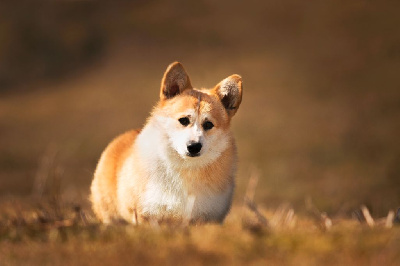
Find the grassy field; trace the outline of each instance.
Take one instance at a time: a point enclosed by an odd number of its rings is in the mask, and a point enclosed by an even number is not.
[[[390,1],[375,3],[332,1],[301,3],[297,1],[273,2],[228,2],[197,1],[195,5],[176,0],[167,4],[162,1],[136,1],[114,5],[87,1],[58,4],[29,4],[29,9],[0,2],[0,265],[35,265],[154,264],[163,262],[173,264],[382,265],[399,265],[400,229],[395,215],[400,205],[400,75],[398,4]],[[240,154],[233,208],[223,225],[165,225],[150,224],[137,227],[129,225],[102,226],[94,218],[87,199],[93,172],[102,150],[113,137],[129,129],[141,127],[158,98],[161,77],[167,65],[177,60],[183,63],[195,87],[211,87],[227,76],[236,73],[242,75],[244,82],[243,102],[232,124]],[[248,190],[249,179],[258,177],[258,185]],[[256,196],[245,205],[243,198],[250,193]]]
[[[191,226],[179,224],[145,224],[140,226],[122,225],[105,226],[97,223],[90,213],[76,205],[52,200],[29,203],[13,199],[6,204],[1,204],[2,212],[0,220],[0,255],[3,265],[124,265],[128,263],[143,265],[163,264],[172,265],[241,265],[245,264],[262,265],[399,265],[400,226],[392,227],[391,219],[376,220],[374,225],[342,218],[332,220],[324,215],[310,211],[307,215],[298,215],[289,206],[282,206],[273,212],[257,208],[256,213],[245,207],[234,207],[223,225],[216,224]]]

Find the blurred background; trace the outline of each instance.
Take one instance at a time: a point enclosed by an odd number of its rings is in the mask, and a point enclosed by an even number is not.
[[[244,99],[232,125],[237,141],[240,158],[235,203],[242,201],[249,177],[256,170],[261,176],[256,193],[256,201],[269,209],[288,202],[298,210],[305,210],[305,199],[311,199],[318,208],[332,215],[348,215],[362,204],[366,204],[375,215],[386,215],[388,210],[400,207],[400,4],[396,1],[269,1],[231,1],[137,0],[120,2],[82,1],[0,1],[0,201],[18,197],[28,201],[34,196],[58,193],[67,200],[86,204],[93,172],[102,151],[113,137],[129,129],[141,127],[158,98],[161,78],[168,64],[174,61],[182,61],[195,87],[212,87],[225,77],[235,73],[242,75],[244,82]]]

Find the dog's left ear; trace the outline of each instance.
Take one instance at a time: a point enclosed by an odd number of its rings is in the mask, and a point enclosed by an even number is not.
[[[242,89],[243,91],[242,83],[242,79],[240,75],[234,74],[223,80],[213,89],[215,94],[218,96],[221,102],[225,108],[229,116],[229,117],[233,117],[237,111],[239,107],[242,100]]]
[[[175,62],[170,64],[165,72],[161,83],[160,98],[162,100],[169,99],[174,97],[182,92],[187,89],[193,89],[188,75],[180,62]]]

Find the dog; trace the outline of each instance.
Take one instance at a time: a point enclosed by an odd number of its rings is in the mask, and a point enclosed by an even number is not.
[[[237,165],[237,151],[234,139],[230,129],[230,122],[242,102],[242,77],[235,74],[224,79],[212,89],[196,89],[192,87],[189,77],[181,63],[175,62],[168,66],[161,81],[160,98],[142,129],[129,131],[115,138],[103,152],[96,168],[91,186],[91,200],[94,213],[101,222],[110,223],[121,220],[130,223],[139,224],[145,221],[168,221],[211,222],[222,223],[231,206],[235,183],[234,179]]]

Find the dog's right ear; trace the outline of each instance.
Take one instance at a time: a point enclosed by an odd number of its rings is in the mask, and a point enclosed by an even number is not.
[[[188,75],[180,62],[175,62],[170,64],[165,72],[161,83],[160,98],[162,100],[170,99],[181,93],[187,89],[193,89]]]

